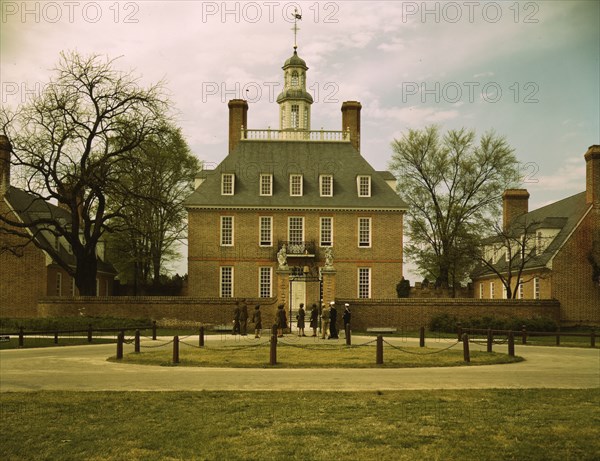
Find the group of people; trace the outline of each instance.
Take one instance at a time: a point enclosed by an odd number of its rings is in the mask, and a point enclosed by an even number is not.
[[[233,332],[234,335],[239,334],[243,336],[247,336],[247,327],[249,315],[248,312],[248,308],[246,304],[243,304],[240,308],[240,303],[236,301],[236,305],[234,309]],[[262,315],[260,309],[260,305],[256,305],[251,322],[254,323],[255,331],[255,338],[259,338],[262,327]]]
[[[322,305],[320,316],[321,320],[321,339],[338,339],[337,318],[337,310],[334,300],[327,305]],[[309,326],[313,331],[312,337],[316,337],[319,323],[319,312],[316,304],[313,304],[311,309]],[[298,336],[305,336],[305,311],[303,302],[301,303],[299,309],[297,317],[296,315],[298,332]],[[346,325],[350,323],[351,318],[351,314],[348,303],[345,303],[345,309],[343,314],[344,330],[346,329]]]
[[[319,316],[321,320],[321,339],[338,339],[339,335],[337,325],[337,310],[334,300],[327,305],[322,305],[320,315],[317,304],[313,304],[311,309],[309,321],[309,326],[313,331],[312,337],[317,337],[317,332],[319,325]],[[237,301],[234,309],[233,334],[247,335],[248,309],[246,304],[241,306]],[[288,321],[284,305],[280,304],[277,309],[276,318],[277,336],[282,338],[285,329],[287,328]],[[299,337],[305,337],[306,310],[301,302],[296,318]],[[255,327],[255,338],[259,338],[262,327],[262,315],[260,309],[260,305],[256,305],[252,320]],[[351,320],[351,314],[348,303],[345,303],[345,308],[342,316],[344,327],[344,331]]]

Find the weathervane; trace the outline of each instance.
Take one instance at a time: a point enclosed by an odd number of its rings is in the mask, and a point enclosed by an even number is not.
[[[298,12],[296,8],[294,11],[294,26],[292,29],[294,32],[294,50],[298,49],[297,48],[297,31],[300,30],[297,26],[297,21],[302,19],[302,17]]]

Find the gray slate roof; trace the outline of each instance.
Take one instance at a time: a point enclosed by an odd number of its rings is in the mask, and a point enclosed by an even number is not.
[[[516,218],[512,227],[516,230],[523,229],[526,223],[536,223],[531,226],[531,231],[535,231],[539,229],[560,229],[560,231],[548,246],[543,253],[529,260],[526,264],[525,269],[537,268],[547,265],[564,243],[591,206],[590,204],[586,204],[586,192],[584,191],[527,213]],[[507,264],[502,256],[495,266],[501,273],[506,268]],[[491,270],[480,267],[474,272],[479,276],[492,274]],[[496,239],[491,238],[488,242],[491,243]]]
[[[383,176],[372,168],[370,164],[347,142],[283,141],[258,141],[242,140],[232,153],[228,155],[216,169],[206,173],[206,179],[188,198],[184,204],[189,208],[233,208],[240,207],[289,209],[294,208],[391,210],[399,211],[406,210],[407,205],[385,181],[392,173],[387,173]],[[319,178],[321,174],[333,174],[333,197],[319,197]],[[299,197],[291,197],[289,193],[289,174],[303,174],[303,195]],[[259,196],[259,174],[273,174],[273,196]],[[356,179],[358,175],[371,175],[371,197],[358,197]],[[225,173],[235,173],[235,194],[231,196],[221,195],[221,176]]]
[[[22,190],[11,186],[7,192],[5,198],[15,212],[24,224],[31,224],[35,219],[54,218],[58,220],[62,220],[66,223],[71,221],[71,216],[69,212],[64,209],[52,204]],[[39,232],[35,232],[36,228],[32,226],[33,233],[36,234],[36,239],[42,249],[49,249],[53,247],[53,243],[49,242],[43,233]],[[62,245],[59,250],[61,257],[70,266],[76,266],[76,261],[75,256],[67,251]],[[113,265],[98,258],[98,271],[111,274],[117,273]]]

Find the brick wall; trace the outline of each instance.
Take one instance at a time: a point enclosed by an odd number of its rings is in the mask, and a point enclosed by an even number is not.
[[[32,243],[19,251],[19,257],[8,251],[0,251],[0,316],[17,318],[26,317],[35,317],[37,300],[46,294],[46,258],[43,252],[37,248]],[[0,232],[0,249],[7,248],[12,248],[27,241],[19,237]],[[0,213],[11,213],[4,199],[0,197]]]
[[[352,315],[352,330],[364,330],[371,327],[389,327],[415,329],[423,326],[427,327],[432,317],[441,314],[447,314],[455,316],[460,320],[471,318],[493,317],[498,318],[527,318],[546,317],[551,318],[558,322],[560,317],[560,304],[555,300],[478,300],[462,298],[432,299],[410,299],[372,300],[342,299],[335,300],[341,306],[348,301]],[[339,325],[343,329],[343,324],[340,320]]]
[[[40,300],[38,304],[38,317],[69,317],[83,315],[95,317],[106,317],[139,319],[144,318],[156,320],[160,326],[183,325],[232,325],[233,313],[236,301],[247,303],[250,319],[256,304],[260,304],[262,313],[263,325],[266,329],[275,321],[276,304],[274,299],[239,298],[221,299],[202,299],[186,297],[80,297],[68,298],[48,297]]]
[[[127,318],[146,318],[158,321],[159,325],[170,326],[178,324],[189,325],[228,325],[232,323],[235,301],[247,302],[251,316],[255,304],[260,303],[263,314],[263,325],[266,329],[275,321],[276,299],[209,299],[174,297],[80,297],[78,298],[44,298],[38,304],[39,317],[61,317],[78,316],[81,312],[88,316]],[[522,318],[548,317],[558,321],[559,317],[559,303],[554,300],[514,300],[433,299],[429,300],[411,299],[372,300],[336,299],[338,306],[339,327],[342,327],[341,315],[344,302],[350,302],[353,330],[364,330],[370,327],[416,328],[423,326],[427,326],[432,316],[443,313],[454,315],[461,319],[488,316],[503,318],[517,317]]]
[[[592,209],[554,259],[553,264],[552,287],[552,296],[561,301],[561,314],[563,322],[578,324],[600,324],[600,285],[592,280],[592,266],[588,260],[588,254],[592,248],[592,242],[595,235],[597,239],[600,232],[600,209]]]
[[[523,281],[523,299],[534,299],[535,285],[535,280],[536,276],[539,280],[539,289],[540,295],[539,299],[554,299],[552,292],[552,276],[550,272],[545,270],[535,272],[531,271],[522,274],[521,278]],[[496,276],[480,277],[473,284],[473,297],[480,300],[480,284],[483,284],[483,299],[502,299],[503,295],[503,284],[499,277]],[[514,291],[516,284],[516,278],[511,279],[511,286]],[[491,282],[494,282],[494,297],[491,296]]]

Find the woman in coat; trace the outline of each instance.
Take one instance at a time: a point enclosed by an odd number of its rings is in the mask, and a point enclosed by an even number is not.
[[[262,317],[260,309],[260,305],[256,305],[255,307],[255,311],[253,315],[252,321],[255,325],[255,338],[260,338],[260,334],[262,327]]]
[[[310,326],[313,330],[313,337],[317,337],[318,320],[319,312],[318,314],[318,309],[316,304],[313,304],[311,309],[310,318]]]
[[[283,330],[288,327],[287,326],[287,318],[283,303],[278,306],[277,315],[277,323],[278,337],[283,337]]]
[[[301,302],[297,316],[297,320],[298,336],[306,336],[304,332],[305,328],[305,313],[304,304],[302,303]]]

